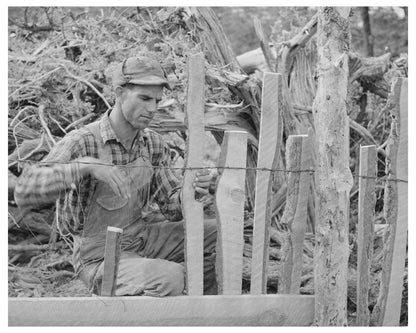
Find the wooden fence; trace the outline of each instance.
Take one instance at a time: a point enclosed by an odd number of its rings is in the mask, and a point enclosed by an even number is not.
[[[103,289],[101,297],[63,298],[9,298],[9,326],[117,325],[188,326],[196,325],[243,326],[263,325],[284,326],[311,326],[314,322],[314,305],[316,300],[314,295],[299,295],[302,260],[307,213],[307,202],[313,168],[310,135],[289,136],[286,145],[286,160],[288,176],[288,187],[286,205],[283,218],[288,228],[286,249],[281,263],[282,271],[278,294],[266,294],[268,250],[271,213],[271,182],[282,142],[282,123],[278,104],[282,97],[280,84],[282,79],[280,74],[264,73],[259,149],[256,182],[251,287],[250,294],[242,295],[243,238],[247,136],[247,132],[225,132],[219,166],[220,176],[217,186],[216,201],[218,231],[216,273],[219,286],[219,295],[203,296],[203,211],[201,203],[196,200],[192,184],[196,171],[202,164],[202,150],[204,134],[204,57],[196,54],[189,59],[189,74],[187,116],[189,135],[183,193],[183,205],[186,235],[185,251],[187,288],[187,296],[156,298],[142,296],[128,297],[112,297],[116,280],[119,248],[117,242],[121,230],[109,229],[107,240]],[[371,263],[375,201],[374,188],[376,174],[376,146],[361,147],[359,196],[357,307],[357,325],[368,325],[369,268]],[[382,313],[387,313],[378,324],[398,325],[406,239],[402,239],[407,227],[407,183],[393,182],[395,190],[387,193],[391,197],[387,202],[399,202],[390,218],[392,255],[386,255],[388,269],[386,275],[385,297],[381,303]],[[407,80],[398,80],[401,90],[396,117],[396,132],[400,147],[392,157],[390,177],[407,179],[407,103]]]

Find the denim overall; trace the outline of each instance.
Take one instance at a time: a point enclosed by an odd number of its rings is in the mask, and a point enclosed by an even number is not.
[[[183,222],[161,222],[150,224],[146,224],[141,221],[142,210],[148,199],[149,195],[150,185],[154,172],[148,156],[142,154],[134,161],[125,165],[116,165],[129,181],[130,199],[125,199],[115,194],[111,188],[104,182],[98,180],[93,196],[91,205],[87,213],[81,237],[74,237],[74,263],[80,277],[94,294],[100,294],[103,271],[103,261],[107,227],[111,226],[123,229],[121,241],[121,253],[116,292],[116,296],[131,295],[164,296],[182,294],[185,288],[184,253],[184,235]],[[215,221],[209,220],[205,224],[205,236],[204,245],[205,259],[204,263],[205,281],[205,293],[216,294],[215,270],[214,266],[215,258],[216,226]],[[95,122],[86,126],[94,135],[98,148],[99,159],[104,163],[113,164],[110,152],[105,149],[111,149],[103,145],[103,140],[100,134],[99,123]],[[143,154],[148,154],[147,149],[142,149]]]

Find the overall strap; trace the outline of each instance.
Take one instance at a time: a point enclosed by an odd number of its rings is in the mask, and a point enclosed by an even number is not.
[[[86,125],[86,127],[94,136],[98,149],[98,153],[99,159],[105,162],[113,164],[112,163],[112,157],[104,147],[103,142],[103,140],[100,132],[99,123],[98,121]]]

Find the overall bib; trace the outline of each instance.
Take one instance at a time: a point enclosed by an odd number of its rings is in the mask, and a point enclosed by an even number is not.
[[[161,222],[150,224],[143,223],[141,217],[142,210],[149,198],[150,185],[154,172],[146,149],[142,149],[141,155],[134,161],[124,165],[115,166],[121,171],[128,181],[130,192],[130,199],[125,199],[115,194],[111,188],[104,182],[98,180],[93,196],[91,205],[87,213],[81,237],[74,237],[74,261],[77,272],[92,293],[100,295],[103,270],[103,261],[107,227],[111,226],[123,229],[116,294],[117,296],[130,295],[165,296],[182,294],[185,288],[184,253],[184,233],[183,222]],[[215,270],[214,264],[215,260],[216,226],[215,219],[205,222],[205,231],[204,250],[205,254],[204,267],[204,279],[205,293],[212,294],[216,293]],[[105,163],[113,164],[111,154],[103,144],[98,121],[86,127],[93,133],[98,146],[99,158]]]

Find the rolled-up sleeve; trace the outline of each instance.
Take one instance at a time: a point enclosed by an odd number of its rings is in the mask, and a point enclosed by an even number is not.
[[[80,144],[81,142],[79,134],[72,132],[54,146],[46,158],[41,163],[24,166],[23,172],[19,177],[17,181],[14,194],[16,203],[20,208],[36,208],[47,204],[51,204],[75,182],[79,180],[78,167],[77,163],[70,163],[75,159],[85,153],[85,145]]]

